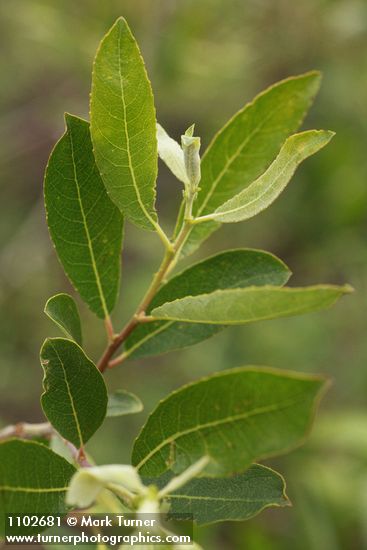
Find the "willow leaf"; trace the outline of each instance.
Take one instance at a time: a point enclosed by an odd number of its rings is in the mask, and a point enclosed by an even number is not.
[[[138,46],[125,20],[121,17],[115,23],[103,39],[97,52],[93,69],[91,99],[91,131],[96,161],[110,197],[130,221],[143,228],[152,230],[158,221],[154,205],[155,201],[155,186],[157,174],[157,144],[155,111],[151,87]]]
[[[66,273],[74,286],[93,312],[101,318],[107,317],[114,306],[118,296],[120,276],[120,262],[123,222],[121,214],[108,197],[94,159],[88,121],[66,114],[67,131],[56,145],[50,157],[45,176],[45,199],[48,227],[58,255]]]
[[[61,293],[50,298],[46,303],[44,310],[47,316],[58,326],[59,326],[64,333],[80,345],[82,345],[82,334],[80,318],[77,307],[73,299],[69,294]]]
[[[132,393],[128,392],[124,390],[117,390],[108,396],[107,414],[105,415],[108,417],[113,417],[126,415],[138,413],[143,410],[143,405],[141,401],[137,396]]]
[[[260,250],[244,249],[226,251],[206,259],[190,267],[174,277],[160,289],[147,310],[148,314],[154,309],[168,302],[190,295],[198,295],[215,291],[219,289],[242,288],[251,285],[261,286],[266,284],[281,285],[286,283],[291,273],[283,262],[271,254]],[[205,324],[157,321],[138,326],[127,340],[125,346],[125,352],[132,357],[138,357],[154,355],[195,344],[208,338],[222,330],[223,326]]]
[[[239,222],[251,218],[272,204],[285,188],[295,172],[299,164],[308,157],[314,154],[328,143],[333,136],[333,132],[312,130],[297,134],[292,136],[286,140],[277,157],[264,174],[242,191],[217,208],[214,213],[208,215],[197,219],[197,223],[202,223],[206,219],[212,219],[224,223]]]
[[[66,512],[65,497],[69,482],[76,470],[69,462],[45,446],[37,442],[14,439],[0,442],[0,520],[2,514],[62,514]],[[3,526],[3,521],[0,521],[0,532]],[[20,529],[24,535],[24,527]]]
[[[44,370],[44,378],[43,382],[44,390],[41,399],[42,407],[46,416],[55,429],[59,432],[61,436],[70,441],[78,448],[82,447],[96,431],[105,418],[107,405],[107,390],[102,376],[92,361],[88,359],[81,348],[73,341],[61,338],[46,339],[41,350],[41,364]]]
[[[309,287],[297,288],[264,286],[260,287],[249,287],[241,289],[218,290],[213,293],[187,297],[166,303],[151,312],[152,318],[189,322],[216,324],[238,325],[262,320],[293,316],[321,310],[330,307],[343,295],[353,290],[347,285],[343,286],[325,285],[318,285]]]
[[[169,470],[179,474],[203,456],[209,456],[211,460],[202,475],[219,476],[243,472],[254,462],[266,457],[278,455],[301,443],[308,431],[315,411],[315,405],[326,382],[322,377],[292,373],[263,367],[243,367],[222,372],[183,387],[163,400],[151,414],[134,444],[132,462],[143,476],[158,476]]]
[[[274,159],[285,139],[299,128],[319,88],[320,82],[320,73],[313,71],[305,74],[283,80],[262,92],[235,114],[214,137],[202,158],[200,191],[194,206],[194,217],[203,216],[212,213],[222,204],[246,187],[263,173]],[[210,221],[195,226],[186,242],[184,253],[188,254],[192,252],[214,231],[220,227],[219,222]]]
[[[176,177],[179,180],[185,184],[188,182],[184,161],[184,156],[182,148],[175,140],[171,138],[161,125],[157,124],[158,153],[158,155]]]
[[[247,520],[269,507],[282,507],[291,505],[285,491],[285,482],[282,476],[270,468],[258,464],[254,464],[243,473],[228,477],[222,478],[202,477],[191,480],[181,488],[168,495],[170,506],[168,516],[192,516],[194,521],[200,525],[223,521],[240,521]],[[149,483],[164,486],[173,477],[171,472],[156,480],[150,477]]]

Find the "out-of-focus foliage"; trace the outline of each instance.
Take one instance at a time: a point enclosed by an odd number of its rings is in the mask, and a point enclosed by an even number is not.
[[[0,69],[3,76],[0,91],[0,204],[0,270],[1,346],[0,365],[1,423],[42,419],[38,399],[42,376],[37,354],[44,336],[58,333],[41,312],[47,297],[61,291],[70,292],[47,234],[41,197],[43,172],[51,146],[63,130],[62,111],[70,111],[87,118],[91,62],[99,39],[119,15],[125,15],[143,50],[156,98],[159,121],[176,140],[193,121],[205,149],[214,131],[258,91],[281,78],[315,68],[324,71],[321,93],[305,126],[335,129],[337,135],[328,148],[301,168],[285,193],[269,211],[244,224],[225,227],[205,244],[202,257],[231,246],[265,248],[282,257],[297,274],[291,284],[311,284],[316,281],[350,282],[358,292],[328,313],[235,328],[179,354],[174,353],[155,359],[133,361],[111,372],[107,380],[110,390],[123,386],[141,396],[149,413],[156,401],[186,381],[225,367],[254,363],[330,374],[335,379],[313,440],[296,456],[275,465],[290,478],[288,492],[295,509],[271,511],[245,525],[202,528],[200,534],[203,547],[260,550],[326,548],[330,550],[359,549],[366,545],[366,451],[361,442],[366,439],[367,340],[366,336],[367,268],[366,210],[367,206],[367,3],[363,0],[194,0],[31,0],[15,0],[0,3]],[[130,314],[156,263],[156,237],[129,226],[123,262],[122,283],[130,279],[129,288],[123,287],[115,324],[119,324]],[[100,463],[115,459],[118,451],[122,462],[128,459],[130,448],[115,448],[121,433],[133,440],[144,414],[111,419],[90,449]],[[161,164],[158,190],[159,202],[167,227],[172,226],[171,205],[179,203],[181,190]],[[91,357],[97,357],[104,343],[103,328],[79,301],[86,328],[85,342]]]

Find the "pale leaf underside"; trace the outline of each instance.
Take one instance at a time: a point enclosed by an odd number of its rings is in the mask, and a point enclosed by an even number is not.
[[[166,319],[184,322],[235,325],[281,317],[285,317],[309,313],[327,308],[334,304],[341,296],[352,291],[350,286],[319,285],[298,288],[283,287],[283,288],[266,285],[259,287],[250,287],[239,289],[219,290],[211,293],[194,296],[189,296],[166,303],[154,309],[150,314],[157,319]]]
[[[205,219],[212,219],[223,223],[240,222],[255,216],[272,204],[284,189],[292,177],[298,165],[305,159],[314,154],[328,143],[334,134],[332,132],[313,130],[294,135],[287,139],[275,161],[271,164],[267,171],[254,182],[242,191],[217,208],[214,213],[208,215],[201,218],[197,218],[196,223],[203,223]]]
[[[194,217],[203,216],[214,212],[219,206],[244,189],[264,172],[273,160],[287,137],[296,131],[301,124],[319,88],[320,82],[320,73],[313,71],[300,76],[292,77],[275,84],[258,95],[255,99],[234,115],[214,137],[203,156],[201,166],[200,192],[194,206]],[[217,222],[209,221],[193,228],[185,244],[184,253],[188,254],[192,252],[214,231],[221,225]]]
[[[251,285],[259,285],[271,284],[280,286],[286,283],[290,275],[290,271],[283,262],[271,254],[260,250],[244,249],[237,249],[224,252],[206,259],[188,268],[174,277],[160,289],[147,310],[148,314],[154,309],[168,302],[190,295],[197,295],[214,291],[219,289],[242,288]],[[194,324],[169,321],[157,321],[139,326],[126,341],[125,350],[131,357],[140,357],[159,354],[194,344],[206,339],[223,329],[223,326],[203,324]]]

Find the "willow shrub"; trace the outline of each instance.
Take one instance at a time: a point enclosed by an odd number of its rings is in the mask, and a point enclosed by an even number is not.
[[[234,325],[309,313],[329,307],[351,289],[347,286],[319,285],[299,288],[285,286],[291,274],[286,264],[270,253],[253,249],[228,250],[194,264],[178,274],[170,275],[182,257],[189,255],[223,224],[246,221],[270,206],[285,188],[300,163],[327,145],[334,133],[317,129],[296,133],[319,88],[320,74],[313,72],[289,78],[268,88],[232,117],[215,136],[202,157],[194,126],[190,126],[176,143],[156,121],[153,93],[139,48],[125,20],[120,17],[100,43],[93,67],[89,122],[67,113],[65,131],[51,153],[45,176],[45,200],[48,227],[56,252],[69,280],[93,313],[103,320],[109,341],[98,362],[94,362],[83,348],[81,323],[74,299],[66,293],[50,297],[44,311],[60,328],[64,336],[45,340],[40,353],[44,376],[41,405],[48,422],[38,425],[23,424],[3,430],[0,448],[0,488],[3,513],[61,513],[80,508],[94,509],[109,502],[122,511],[157,511],[168,508],[171,514],[190,514],[198,524],[247,519],[269,506],[288,506],[283,476],[258,461],[284,453],[302,442],[308,432],[319,400],[326,385],[325,377],[247,365],[217,373],[176,390],[157,405],[135,440],[130,465],[92,466],[84,451],[87,443],[107,417],[137,413],[143,408],[139,398],[123,389],[109,395],[104,374],[131,358],[148,357],[195,344]],[[161,264],[130,320],[119,332],[114,330],[110,316],[119,296],[124,222],[155,233],[165,248]],[[183,188],[183,199],[173,236],[168,236],[160,224],[155,205],[158,156],[166,163]]]

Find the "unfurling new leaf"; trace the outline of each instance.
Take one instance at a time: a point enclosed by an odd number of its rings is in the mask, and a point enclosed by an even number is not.
[[[194,206],[193,213],[195,217],[204,216],[213,212],[222,204],[244,189],[261,175],[274,159],[287,137],[296,131],[301,124],[319,88],[320,82],[320,74],[314,71],[300,76],[292,77],[277,83],[261,93],[231,118],[215,136],[202,157],[200,191]],[[188,254],[196,250],[205,239],[220,226],[218,222],[209,221],[194,228],[187,239],[183,253]]]
[[[218,207],[214,212],[196,220],[198,224],[210,219],[224,223],[239,222],[255,216],[272,204],[284,189],[292,177],[298,165],[308,157],[314,154],[328,143],[333,136],[333,132],[312,130],[291,136],[282,147],[277,157],[264,174],[237,195]]]
[[[184,154],[182,148],[175,140],[171,138],[161,125],[157,123],[157,129],[158,151],[159,156],[162,160],[176,177],[176,178],[186,185],[188,182],[184,159]]]
[[[184,156],[184,161],[189,187],[191,193],[196,193],[201,177],[201,165],[200,152],[201,142],[200,137],[196,137],[193,135],[194,129],[194,124],[181,137],[181,143]]]
[[[96,499],[103,489],[111,484],[121,485],[130,491],[142,492],[145,489],[136,471],[132,466],[126,465],[121,465],[117,464],[84,468],[75,473],[71,481],[66,500],[69,505],[81,508],[89,507]]]

